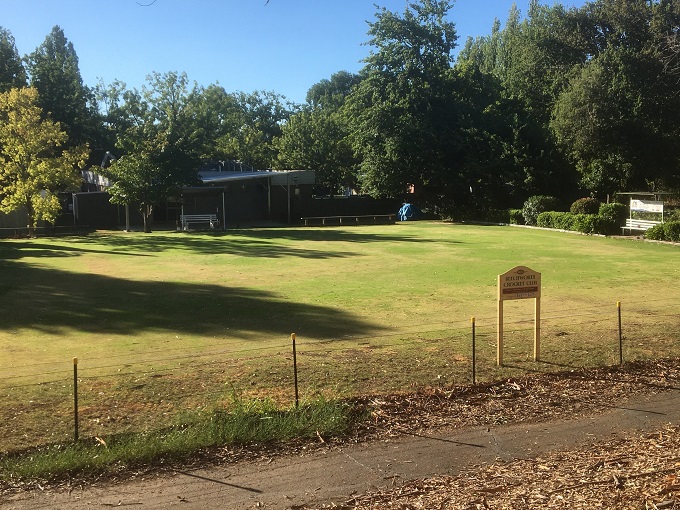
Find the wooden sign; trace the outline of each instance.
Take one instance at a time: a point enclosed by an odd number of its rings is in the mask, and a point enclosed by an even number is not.
[[[500,367],[503,363],[503,303],[508,300],[527,299],[535,299],[534,356],[534,361],[538,361],[540,356],[540,308],[541,286],[541,274],[525,266],[518,266],[498,276],[498,312],[497,363]]]

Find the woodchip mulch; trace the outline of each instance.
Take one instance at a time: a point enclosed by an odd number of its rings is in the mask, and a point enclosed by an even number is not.
[[[584,448],[550,453],[533,459],[496,463],[470,469],[457,476],[443,476],[419,480],[353,497],[342,504],[333,504],[321,508],[408,510],[425,509],[496,510],[561,508],[576,509],[680,509],[680,426],[670,424],[655,433],[601,442]],[[441,428],[555,420],[606,410],[616,403],[635,394],[654,393],[677,387],[680,380],[680,359],[639,362],[623,366],[534,376],[457,390],[437,390],[425,395],[409,395],[372,399],[374,428],[365,432],[381,437]]]
[[[456,477],[444,476],[410,482],[395,488],[377,491],[352,498],[342,505],[333,505],[324,508],[405,510],[436,509],[454,509],[467,510],[490,509],[502,510],[517,509],[667,509],[680,509],[680,427],[669,425],[656,433],[630,438],[601,442],[595,447],[554,453],[533,459],[494,464],[470,470]]]

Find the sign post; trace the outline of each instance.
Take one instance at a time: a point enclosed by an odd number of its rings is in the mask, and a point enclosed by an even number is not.
[[[505,300],[527,299],[531,298],[535,299],[534,322],[535,320],[534,333],[534,361],[539,361],[540,357],[540,307],[541,285],[541,273],[532,270],[525,266],[518,266],[505,273],[498,276],[498,306],[497,329],[497,366],[503,366],[503,305]]]

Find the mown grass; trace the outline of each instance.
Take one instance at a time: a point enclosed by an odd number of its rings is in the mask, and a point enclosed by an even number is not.
[[[232,411],[234,392],[247,401],[268,401],[277,409],[289,409],[294,397],[290,333],[297,332],[300,393],[304,404],[338,401],[360,395],[409,391],[420,388],[469,384],[471,375],[470,316],[477,318],[477,381],[493,381],[533,371],[551,371],[618,363],[617,301],[622,301],[625,360],[680,355],[678,301],[678,246],[514,228],[465,226],[442,223],[415,223],[381,227],[252,229],[208,234],[102,232],[82,237],[1,241],[0,246],[0,293],[4,312],[0,327],[0,364],[7,369],[0,377],[0,452],[18,452],[48,444],[67,445],[73,435],[72,357],[79,357],[80,437],[104,437],[109,447],[126,438],[163,436],[159,431],[174,430],[180,440],[191,434],[177,424],[198,421]],[[523,300],[506,304],[505,367],[495,366],[496,277],[516,265],[527,265],[543,274],[542,361],[532,361],[532,302]]]

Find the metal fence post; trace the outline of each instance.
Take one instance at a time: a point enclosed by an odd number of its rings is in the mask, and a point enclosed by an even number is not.
[[[298,377],[297,363],[296,346],[296,333],[291,334],[293,353],[294,376],[295,396],[295,404],[296,408],[299,407],[299,400]]]
[[[79,438],[78,406],[78,360],[75,356],[73,359],[73,368],[74,366],[73,375],[73,383],[74,405],[74,441],[77,442]]]
[[[623,366],[623,339],[622,330],[621,307],[621,302],[617,300],[618,323],[619,347],[619,364]]]
[[[476,327],[475,316],[471,317],[472,337],[472,382],[474,386],[476,383]]]

